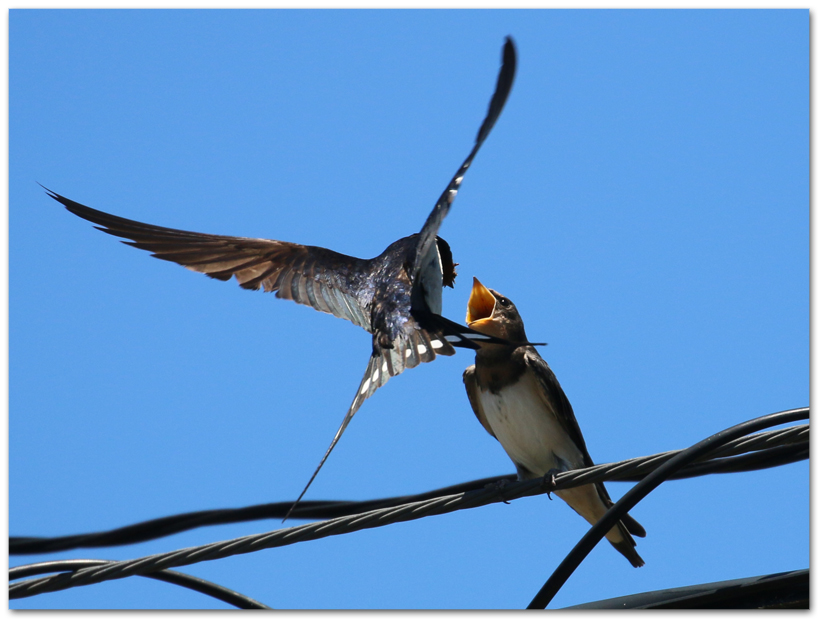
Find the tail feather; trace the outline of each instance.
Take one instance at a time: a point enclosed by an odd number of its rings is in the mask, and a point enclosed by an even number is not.
[[[631,515],[625,514],[617,524],[607,535],[607,539],[613,547],[628,559],[634,568],[640,567],[644,565],[644,561],[636,550],[636,543],[632,535],[634,535],[642,538],[646,536],[646,530]],[[602,482],[596,485],[599,496],[603,501],[607,511],[614,505]],[[616,541],[610,540],[610,534],[617,529],[621,536],[621,540]]]
[[[373,355],[370,358],[364,375],[353,401],[333,439],[317,467],[306,485],[283,519],[284,524],[306,493],[338,442],[351,420],[363,402],[388,380],[390,375],[386,371],[389,364],[380,356]],[[385,371],[381,370],[384,366]]]
[[[429,334],[426,330],[419,328],[413,330],[408,336],[396,338],[391,349],[384,348],[370,357],[366,370],[352,403],[333,439],[313,474],[297,499],[291,507],[283,520],[286,521],[309,488],[355,414],[364,402],[392,377],[401,373],[407,368],[413,368],[420,363],[431,362],[439,355],[451,356],[456,352],[442,334]]]
[[[559,491],[555,493],[589,523],[594,526],[614,504],[609,496],[602,482]],[[636,550],[636,543],[630,532],[630,526],[634,527],[638,535],[645,535],[645,531],[634,518],[627,515],[619,520],[606,534],[607,541],[635,567],[642,567],[645,563]]]
[[[638,568],[644,566],[645,562],[638,553],[636,549],[636,543],[621,521],[616,526],[623,538],[616,542],[608,539],[611,545],[629,561],[633,567]]]
[[[631,534],[638,537],[642,538],[646,537],[646,532],[642,525],[633,518],[628,514],[621,518],[621,521],[629,532]]]
[[[630,515],[626,514],[620,520],[627,532],[635,536],[642,538],[646,537],[646,532],[642,525]],[[598,493],[607,509],[611,508],[614,504],[602,482],[596,485]],[[634,541],[632,541],[634,547]]]

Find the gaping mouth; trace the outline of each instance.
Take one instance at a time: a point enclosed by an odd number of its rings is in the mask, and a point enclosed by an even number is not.
[[[493,294],[474,277],[473,286],[468,303],[466,319],[467,325],[474,329],[490,321],[495,307],[496,300]]]

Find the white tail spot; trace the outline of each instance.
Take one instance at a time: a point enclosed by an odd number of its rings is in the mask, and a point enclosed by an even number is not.
[[[417,349],[419,353],[419,355],[424,355],[427,351],[427,347],[423,344],[419,344],[417,347]]]
[[[438,349],[443,347],[444,346],[442,342],[440,340],[436,339],[435,340],[431,340],[431,344],[434,349]]]
[[[366,380],[365,380],[361,387],[360,394],[365,394],[367,391],[370,385],[371,381],[372,380],[368,379]]]

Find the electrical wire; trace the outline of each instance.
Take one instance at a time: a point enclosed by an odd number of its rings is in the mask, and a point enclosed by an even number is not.
[[[717,433],[680,452],[664,463],[626,493],[607,512],[582,538],[558,566],[530,603],[527,609],[545,609],[566,581],[594,547],[616,523],[655,488],[684,466],[749,433],[773,426],[808,418],[809,412],[808,407],[770,414],[741,423]]]
[[[251,598],[219,585],[200,578],[175,571],[167,570],[161,570],[156,572],[145,574],[140,576],[166,582],[199,592],[241,609],[273,609]],[[73,571],[81,568],[111,564],[110,560],[84,559],[73,559],[42,562],[9,569],[9,581],[46,573]]]
[[[429,499],[274,531],[125,561],[113,562],[101,567],[88,567],[73,572],[11,584],[8,598],[19,598],[136,575],[143,575],[167,568],[187,565],[330,536],[451,512],[553,491],[632,474],[629,470],[629,460],[619,463],[566,472],[555,476],[554,483],[545,479],[530,480],[504,485],[491,485],[486,488]],[[725,444],[724,454],[729,450],[769,449],[770,439],[761,436],[743,438],[743,442],[732,441],[760,429],[808,417],[808,407],[770,415],[740,424],[719,433],[685,450],[635,459],[636,467],[647,467],[647,459],[651,460],[654,471],[625,495],[582,540],[560,566],[572,567],[563,579],[565,581],[577,565],[573,564],[576,550],[592,542],[577,561],[581,560],[623,514],[667,477],[684,465],[703,458],[712,450]],[[593,531],[601,535],[593,541]]]
[[[9,537],[9,555],[22,555],[46,553],[76,549],[127,545],[156,539],[201,527],[268,519],[282,519],[294,502],[290,501],[269,503],[237,508],[198,511],[154,519],[102,532],[56,537]],[[356,514],[379,508],[393,507],[404,504],[483,488],[500,480],[516,481],[516,474],[509,474],[454,485],[418,494],[363,501],[331,500],[302,501],[292,515],[290,519],[328,519]]]
[[[95,548],[127,545],[163,537],[204,526],[282,518],[292,505],[291,500],[239,508],[198,511],[154,519],[102,532],[56,537],[9,537],[9,555],[22,555],[48,553],[83,548]],[[675,474],[673,480],[715,473],[735,473],[777,466],[808,458],[809,424],[756,434],[729,443],[708,461],[690,465]],[[507,474],[458,484],[418,494],[363,501],[302,501],[291,517],[297,519],[329,519],[482,489],[490,485],[506,484],[510,485],[516,481],[516,474]],[[578,479],[580,484],[603,471],[608,475],[592,481],[640,481],[653,469],[679,452],[673,451],[573,471],[573,480]]]

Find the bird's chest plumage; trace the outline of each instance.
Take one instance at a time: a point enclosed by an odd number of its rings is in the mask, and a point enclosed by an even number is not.
[[[479,398],[488,423],[496,437],[512,460],[536,475],[542,476],[552,469],[562,469],[566,466],[577,467],[582,461],[582,456],[561,425],[552,407],[548,406],[541,394],[539,384],[530,373],[524,373],[517,381],[494,392],[489,389],[479,388]]]
[[[411,274],[417,251],[417,235],[412,235],[394,243],[377,259],[372,278],[373,284],[373,295],[371,305],[371,322],[374,332],[381,332],[387,335],[387,341],[391,342],[403,332],[407,330],[413,307],[413,297],[414,280],[418,281],[426,309],[437,314],[442,314],[442,264],[438,246],[434,242],[418,274]]]

